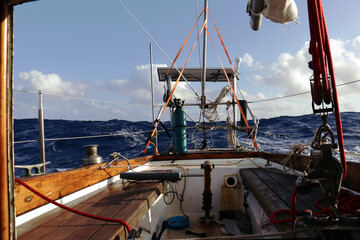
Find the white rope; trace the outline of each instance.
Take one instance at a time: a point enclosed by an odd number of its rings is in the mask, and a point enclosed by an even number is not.
[[[298,175],[295,172],[294,167],[293,169],[293,164],[291,160],[292,155],[297,152],[302,153],[309,148],[306,147],[311,145],[312,144],[308,144],[304,145],[300,143],[296,143],[291,147],[289,152],[286,158],[281,161],[281,165],[283,165],[284,172],[285,171],[289,171],[291,168],[294,174],[294,175]],[[289,161],[289,167],[286,166]]]
[[[235,128],[234,130],[233,122],[231,118],[229,109],[231,105],[230,101],[228,101],[226,109],[228,115],[226,121],[227,131],[228,129],[227,138],[227,143],[229,148],[234,147],[236,147],[240,145],[235,133]]]
[[[215,101],[216,104],[212,105],[211,105],[204,111],[204,115],[208,121],[209,120],[211,122],[216,122],[220,120],[220,118],[219,114],[217,110],[218,103],[220,103],[223,98],[228,94],[230,90],[230,86],[227,86],[223,87]]]

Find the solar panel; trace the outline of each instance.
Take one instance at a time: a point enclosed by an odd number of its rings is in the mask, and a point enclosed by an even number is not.
[[[227,82],[227,81],[226,77],[222,68],[207,68],[206,71],[206,81],[209,82]],[[186,79],[187,81],[192,82],[200,82],[202,78],[203,74],[202,69],[200,68],[186,68],[183,73],[183,75]],[[168,68],[159,68],[157,69],[158,73],[159,81],[164,81]],[[173,68],[174,69],[171,69],[168,75],[170,76],[172,81],[176,81],[179,76],[179,74],[177,70]],[[226,68],[225,70],[227,75],[229,78],[229,80],[231,80],[234,74],[231,68]],[[184,81],[182,77],[179,81]]]

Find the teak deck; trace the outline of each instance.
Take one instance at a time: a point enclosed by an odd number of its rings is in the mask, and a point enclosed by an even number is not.
[[[86,200],[72,207],[77,210],[82,211],[87,213],[104,217],[120,219],[126,221],[132,229],[140,222],[142,217],[156,200],[163,190],[163,183],[159,182],[149,183],[131,183],[123,186],[119,181],[105,188]],[[123,226],[117,223],[108,222],[92,219],[72,213],[62,209],[57,209],[50,217],[39,219],[33,219],[30,223],[26,223],[20,226],[18,239],[49,239],[53,240],[62,239],[89,239],[93,240],[98,239],[126,239],[127,234]]]
[[[241,169],[240,174],[245,184],[253,194],[268,216],[269,216],[274,212],[283,209],[290,209],[291,197],[293,191],[295,187],[296,176],[281,173],[275,169],[271,170],[268,170],[260,168],[251,168],[249,169]],[[315,207],[315,201],[321,198],[324,198],[324,195],[320,188],[312,188],[311,193],[302,195],[298,193],[296,203],[296,210],[302,211],[308,208],[314,212],[320,211]],[[276,226],[279,231],[283,231],[290,230],[290,225],[282,224],[277,224]],[[287,219],[289,216],[285,216]]]

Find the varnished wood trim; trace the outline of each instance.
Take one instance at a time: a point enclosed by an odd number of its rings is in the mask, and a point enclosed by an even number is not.
[[[29,2],[37,1],[39,0],[8,0],[8,4],[10,5],[14,5],[13,6]]]
[[[115,162],[111,165],[121,167],[119,168],[107,168],[100,171],[99,167],[105,164],[99,164],[91,166],[81,167],[73,170],[48,174],[44,175],[24,178],[22,180],[41,193],[48,195],[48,197],[54,200],[62,197],[112,177],[120,173],[128,170],[128,162],[124,161],[119,162]],[[38,207],[48,203],[48,202],[37,196],[21,185],[17,183],[15,185],[15,203],[17,216]],[[152,156],[137,158],[129,160],[132,165],[139,165],[144,164],[148,161],[152,160]]]

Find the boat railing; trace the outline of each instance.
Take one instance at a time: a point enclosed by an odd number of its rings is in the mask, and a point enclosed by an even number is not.
[[[38,114],[39,138],[29,140],[15,141],[14,144],[21,144],[28,143],[39,142],[40,158],[40,162],[35,164],[23,165],[15,165],[15,168],[20,169],[24,169],[26,172],[26,176],[38,175],[46,173],[46,165],[51,163],[46,161],[45,150],[45,141],[51,141],[74,140],[96,138],[111,137],[128,135],[144,133],[149,133],[153,131],[151,130],[140,131],[125,133],[117,133],[97,135],[93,135],[72,137],[45,138],[44,121],[43,99],[43,95],[46,95],[64,98],[80,100],[91,101],[106,103],[119,104],[150,107],[151,106],[156,107],[160,107],[164,104],[155,104],[151,105],[147,104],[143,104],[129,103],[114,101],[103,100],[87,98],[57,94],[43,92],[42,90],[35,91],[15,90],[13,92],[27,93],[38,94],[39,98],[38,110]],[[226,105],[226,102],[221,102],[219,103],[208,103],[208,105]],[[226,131],[227,127],[221,126],[211,127],[214,129],[222,129]],[[185,106],[200,106],[200,103],[190,103]],[[202,125],[198,126],[188,127],[188,129],[192,129],[204,127]],[[240,126],[236,126],[238,130],[243,131],[246,129]],[[164,130],[158,130],[158,134],[166,131]]]
[[[21,169],[25,169],[28,175],[44,174],[46,170],[45,166],[51,162],[46,162],[45,153],[45,146],[44,142],[47,141],[73,140],[80,139],[98,138],[119,136],[128,134],[145,133],[150,133],[152,130],[144,131],[140,131],[128,133],[118,133],[103,135],[94,135],[88,136],[70,137],[54,138],[44,139],[44,125],[42,95],[46,95],[64,98],[106,103],[129,105],[135,106],[160,107],[164,104],[142,104],[123,102],[94,99],[72,96],[50,93],[42,92],[41,90],[37,91],[14,90],[14,92],[28,93],[39,94],[39,107],[38,111],[39,127],[39,139],[18,141],[14,142],[16,144],[39,142],[40,154],[40,163],[36,164],[28,165],[17,165],[14,167]],[[253,104],[283,99],[308,94],[310,94],[310,90],[305,92],[303,92],[271,98],[248,101],[247,100],[247,104]],[[360,82],[360,80],[356,80],[336,85],[339,87]],[[207,105],[225,105],[229,103],[224,102],[220,102],[218,103],[207,103]],[[185,103],[184,106],[199,106],[201,103]],[[213,129],[224,129],[226,127],[218,126]],[[241,131],[245,129],[239,126],[236,128]],[[193,127],[187,127],[190,129],[199,127],[198,125]],[[164,130],[160,130],[157,132],[165,132]]]
[[[26,143],[39,142],[40,158],[40,163],[35,164],[23,165],[15,165],[15,168],[20,169],[26,170],[26,176],[38,175],[46,173],[46,165],[50,164],[50,162],[46,162],[45,151],[45,141],[51,141],[72,140],[83,139],[98,138],[119,136],[135,134],[142,133],[148,133],[152,130],[144,131],[139,131],[127,133],[118,133],[98,135],[71,137],[51,138],[45,139],[44,121],[43,112],[43,94],[58,97],[72,99],[83,100],[95,102],[108,103],[129,105],[138,106],[154,106],[158,107],[163,105],[159,104],[153,104],[155,105],[143,104],[129,103],[113,101],[94,99],[63,95],[59,94],[47,93],[42,92],[42,90],[36,91],[14,90],[14,92],[31,93],[39,95],[38,115],[39,131],[39,138],[31,140],[15,141],[14,144],[21,144]],[[162,130],[157,132],[163,132]]]

